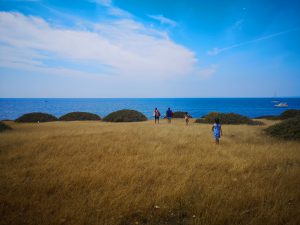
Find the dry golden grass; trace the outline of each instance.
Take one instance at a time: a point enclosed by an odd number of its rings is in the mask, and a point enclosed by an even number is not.
[[[158,126],[152,121],[136,123],[72,122],[55,122],[39,124],[23,124],[9,123],[14,130],[0,134],[0,224],[101,224],[105,225],[124,224],[206,224],[260,224],[265,225],[300,224],[300,142],[274,140],[262,133],[265,126],[229,125],[222,126],[224,135],[219,146],[214,145],[210,130],[210,125],[192,123],[186,127],[183,119],[179,119],[170,125],[163,121]],[[275,122],[263,121],[270,124]]]

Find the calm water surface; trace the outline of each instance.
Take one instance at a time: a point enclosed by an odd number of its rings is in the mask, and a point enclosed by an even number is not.
[[[265,115],[277,115],[286,110],[287,109],[300,109],[300,98],[278,98],[279,101],[288,103],[289,107],[287,108],[276,108],[272,98],[158,98],[154,99],[146,98],[119,99],[115,98],[109,99],[108,98],[102,99],[90,98],[92,99],[72,99],[54,98],[32,99],[0,98],[0,120],[5,119],[15,119],[26,113],[35,112],[43,112],[52,114],[58,117],[70,112],[79,111],[89,112],[97,114],[102,117],[114,111],[122,109],[132,109],[137,110],[143,113],[149,118],[151,118],[154,107],[158,107],[162,114],[170,107],[174,111],[187,111],[194,117],[199,117],[213,111],[222,112],[232,112],[237,113],[251,117],[255,117]]]

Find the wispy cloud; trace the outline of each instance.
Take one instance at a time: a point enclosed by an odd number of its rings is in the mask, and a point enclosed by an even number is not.
[[[89,63],[91,65],[100,64],[109,69],[100,70],[96,73],[100,76],[105,75],[111,75],[131,79],[141,79],[157,77],[162,78],[191,74],[197,66],[197,59],[195,53],[181,45],[177,44],[171,40],[165,32],[146,27],[142,24],[133,19],[123,18],[92,24],[90,29],[63,28],[52,24],[39,17],[28,16],[18,13],[0,12],[0,41],[1,53],[7,57],[1,57],[1,67],[17,68],[44,71],[54,71],[58,73],[63,71],[74,72],[74,68],[65,66],[64,68],[53,65],[49,66],[47,62],[48,59],[61,62],[72,62],[76,64]],[[79,74],[88,74],[88,72]]]
[[[240,19],[236,21],[235,22],[232,27],[233,30],[241,30],[243,26],[244,22],[244,19]]]
[[[131,14],[126,11],[121,9],[117,7],[109,6],[111,7],[108,7],[107,11],[109,15],[115,16],[118,17],[123,17],[121,18],[128,17],[126,18],[134,17]]]
[[[174,27],[178,25],[177,24],[175,21],[165,17],[166,16],[160,15],[149,15],[150,18],[157,20],[162,24],[164,24],[169,25]]]
[[[106,7],[107,13],[112,16],[121,17],[132,17],[132,14],[120,8],[115,6],[112,1],[113,0],[91,0],[89,1],[100,5]]]
[[[269,39],[282,35],[295,31],[300,29],[300,27],[296,27],[296,28],[291,29],[275,33],[269,35],[263,36],[259,38],[244,42],[233,45],[227,47],[221,48],[213,48],[213,49],[208,51],[207,54],[210,55],[217,55],[223,52],[236,48],[246,45],[256,43],[265,40]]]
[[[110,6],[112,4],[112,0],[90,0],[90,2],[94,2],[105,6]]]
[[[1,1],[8,2],[39,2],[43,0],[3,0]]]

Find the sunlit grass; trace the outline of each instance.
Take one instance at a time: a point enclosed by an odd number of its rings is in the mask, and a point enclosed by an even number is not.
[[[0,134],[0,191],[1,196],[0,200],[1,224],[158,224],[299,224],[300,182],[300,142],[276,140],[265,135],[262,130],[267,126],[223,125],[224,136],[219,146],[213,144],[210,125],[191,123],[186,127],[184,120],[179,119],[170,124],[163,121],[155,126],[153,121],[134,123],[77,122],[57,122],[34,124],[18,124],[10,122],[12,130]],[[276,122],[263,120],[268,125]]]

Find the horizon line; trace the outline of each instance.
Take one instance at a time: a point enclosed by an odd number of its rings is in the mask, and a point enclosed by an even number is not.
[[[200,98],[205,99],[214,98],[268,98],[272,99],[283,98],[300,98],[300,96],[279,96],[275,97],[267,96],[269,97],[263,96],[259,96],[261,97],[0,97],[0,99],[195,99]]]

